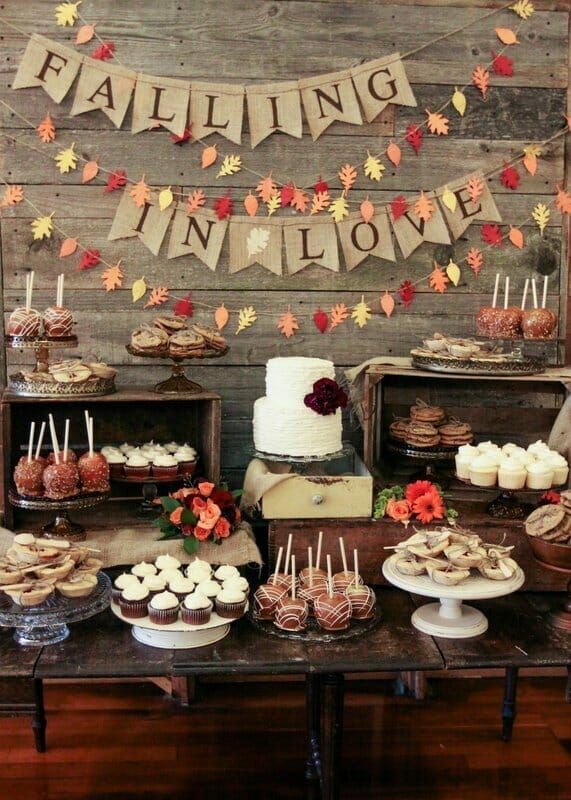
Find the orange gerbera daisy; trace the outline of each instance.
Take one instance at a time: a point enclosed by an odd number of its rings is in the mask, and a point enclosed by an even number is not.
[[[436,490],[434,484],[427,480],[418,480],[407,485],[405,494],[406,500],[412,505],[417,498]]]
[[[445,508],[441,495],[435,489],[417,498],[412,505],[412,509],[421,523],[429,523],[434,519],[443,519],[445,514]]]

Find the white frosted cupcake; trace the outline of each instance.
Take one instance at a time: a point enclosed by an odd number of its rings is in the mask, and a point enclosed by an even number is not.
[[[504,461],[505,456],[502,451],[499,447],[493,447],[495,448],[490,448],[483,453],[488,459],[492,460],[497,468],[503,459]]]
[[[554,474],[554,470],[547,463],[540,461],[536,461],[527,465],[527,488],[535,490],[545,490],[550,488],[553,482]]]
[[[176,622],[178,617],[179,601],[175,594],[165,591],[152,597],[148,605],[148,614],[150,621],[158,625],[167,625]]]
[[[166,588],[166,582],[164,578],[157,574],[150,574],[143,577],[142,584],[148,588],[150,595],[150,599],[156,594],[163,592]]]
[[[527,473],[526,467],[518,459],[507,457],[501,462],[498,471],[498,484],[501,488],[513,490],[523,489],[526,483]]]
[[[167,585],[168,585],[170,581],[177,578],[181,576],[182,574],[180,570],[175,568],[168,568],[164,569],[162,568],[158,574],[164,579]]]
[[[196,559],[188,565],[186,569],[186,576],[192,580],[196,584],[200,583],[205,580],[209,580],[212,574],[212,569],[209,563],[203,560]]]
[[[549,452],[549,448],[547,444],[541,440],[536,441],[528,446],[527,451],[537,457]]]
[[[186,596],[181,606],[181,615],[184,622],[191,625],[201,625],[205,624],[210,620],[213,604],[207,597],[198,592],[195,592]]]
[[[192,580],[179,573],[178,577],[172,579],[169,583],[169,590],[176,595],[179,600],[183,600],[185,597],[193,592],[195,585]]]
[[[455,457],[456,468],[456,472],[459,478],[463,480],[469,480],[469,469],[472,462],[479,454],[479,448],[469,445],[463,445],[458,448],[458,451]]]
[[[470,466],[469,475],[471,483],[477,486],[489,487],[496,485],[497,475],[497,466],[494,460],[489,458],[484,453],[475,458]]]
[[[506,443],[501,448],[503,453],[507,455],[513,455],[514,451],[516,451],[520,448],[514,443]]]
[[[231,578],[236,578],[240,577],[239,571],[236,567],[228,565],[223,565],[218,567],[214,574],[215,578],[220,581],[224,581]]]
[[[153,457],[151,470],[153,475],[159,478],[175,478],[178,471],[179,465],[174,456],[167,454],[157,454]]]
[[[212,580],[205,580],[198,584],[195,590],[212,600],[214,598],[219,594],[222,588],[220,584],[216,581]]]
[[[131,451],[128,455],[127,460],[124,466],[125,474],[128,477],[134,477],[143,478],[148,476],[150,471],[149,460],[139,452]]]
[[[478,449],[479,449],[481,453],[485,453],[488,449],[492,448],[496,448],[497,446],[496,444],[489,440],[484,442],[478,443]]]
[[[126,454],[130,451],[134,449],[134,446],[126,442],[121,445],[120,445],[118,449],[123,453]]]
[[[140,584],[139,578],[135,575],[131,573],[122,573],[114,580],[112,591],[112,602],[118,604],[120,596],[123,590],[129,586],[134,586]]]
[[[569,466],[567,460],[560,454],[552,451],[550,454],[541,459],[549,468],[553,469],[554,474],[553,479],[553,485],[560,486],[567,482],[569,473]]]
[[[178,570],[181,566],[181,562],[175,557],[169,554],[161,554],[156,558],[154,563],[158,570],[174,569]]]
[[[229,619],[237,619],[243,615],[247,605],[246,595],[238,589],[224,589],[218,595],[215,601],[217,614],[221,617]]]
[[[180,446],[179,443],[175,442],[176,441],[172,441],[164,445],[166,452],[173,454],[178,450]]]
[[[223,589],[227,589],[238,590],[244,592],[248,597],[250,589],[249,584],[246,578],[239,576],[237,577],[229,578],[223,581],[222,586]]]
[[[152,564],[143,561],[138,563],[132,567],[131,572],[135,576],[143,578],[148,575],[153,575],[157,573],[157,568]]]

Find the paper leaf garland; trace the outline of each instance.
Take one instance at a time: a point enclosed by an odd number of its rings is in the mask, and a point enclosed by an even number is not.
[[[559,211],[566,214],[571,214],[571,195],[569,194],[563,189],[558,185],[556,187],[558,193],[556,199],[556,206]]]
[[[368,153],[368,157],[364,163],[364,174],[370,179],[376,181],[380,181],[385,170],[385,166],[381,162],[379,158]]]
[[[467,192],[472,202],[476,203],[482,194],[484,189],[484,184],[482,179],[476,176],[474,176],[468,180],[466,187]]]
[[[186,297],[177,301],[174,306],[173,311],[176,316],[182,316],[188,318],[192,317],[194,313],[194,307],[192,301],[192,292],[188,292]]]
[[[0,207],[4,207],[16,205],[23,201],[24,195],[22,186],[18,185],[11,185],[6,187],[0,203]]]
[[[493,57],[492,67],[495,74],[505,77],[513,77],[513,61],[503,54],[498,55],[492,51],[492,59]]]
[[[455,109],[460,115],[460,116],[464,116],[466,110],[467,104],[466,98],[463,92],[456,86],[454,93],[452,97],[452,104]]]
[[[536,145],[530,145],[524,148],[524,153],[523,164],[528,173],[535,176],[537,169],[537,158],[542,155],[542,150],[540,146]]]
[[[77,9],[83,0],[77,0],[77,2],[64,2],[56,6],[55,12],[56,24],[59,26],[73,26],[78,18],[78,13]]]
[[[347,319],[349,315],[349,311],[344,303],[338,303],[331,308],[330,317],[330,329],[332,330],[341,324]]]
[[[518,229],[514,227],[510,226],[510,231],[508,235],[509,240],[513,245],[519,249],[522,249],[524,245],[524,238],[522,232]]]
[[[53,227],[52,219],[54,212],[50,215],[36,218],[31,222],[31,226],[33,233],[33,240],[39,240],[52,237]]]
[[[50,114],[48,113],[37,127],[37,131],[40,139],[43,143],[49,143],[55,140],[56,136],[56,131],[51,118]]]
[[[473,71],[472,76],[472,80],[474,84],[480,91],[484,100],[485,100],[488,92],[490,81],[490,76],[489,71],[485,67],[478,65]]]
[[[503,238],[500,228],[495,224],[487,223],[482,226],[481,235],[483,241],[491,246],[501,246],[503,243]]]
[[[460,269],[456,263],[450,259],[448,264],[446,268],[446,273],[448,277],[454,286],[458,286],[461,275]]]
[[[511,190],[515,190],[518,188],[520,181],[520,176],[516,168],[512,166],[506,166],[502,171],[500,175],[500,181],[503,186]]]
[[[390,205],[393,218],[396,221],[408,211],[409,207],[408,202],[404,196],[400,195],[393,199]]]
[[[217,327],[221,332],[227,324],[229,320],[229,313],[223,302],[216,310],[214,313],[214,317],[215,323]]]
[[[330,206],[329,211],[335,222],[341,222],[349,213],[349,208],[346,200],[343,194],[341,196],[332,202]]]
[[[532,216],[537,224],[542,235],[550,217],[550,212],[547,206],[542,203],[538,203],[535,207],[532,212]]]
[[[90,269],[98,265],[101,261],[100,257],[100,253],[98,249],[89,250],[85,249],[82,253],[79,265],[79,270],[85,270]]]
[[[74,150],[74,143],[70,147],[63,149],[56,154],[55,159],[58,166],[60,173],[63,174],[67,173],[71,170],[75,170],[77,167],[77,155]]]
[[[63,258],[73,254],[76,252],[78,246],[78,242],[77,238],[66,238],[62,243],[60,248],[59,255],[60,258]]]
[[[87,43],[92,40],[95,33],[95,25],[91,24],[84,24],[79,28],[76,36],[75,43],[79,45]]]
[[[145,304],[144,308],[154,307],[163,304],[167,302],[169,297],[169,292],[168,288],[163,286],[159,286],[152,289],[149,299]]]
[[[276,190],[276,193],[270,197],[266,204],[267,208],[267,212],[268,216],[272,216],[280,207],[281,203],[280,192]]]
[[[280,316],[277,326],[282,334],[287,338],[292,337],[299,328],[299,325],[297,319],[293,314],[290,307],[288,305],[288,310]]]
[[[150,188],[144,181],[145,176],[143,175],[139,182],[135,183],[130,191],[130,196],[133,197],[136,207],[143,207],[150,199]]]
[[[345,164],[339,171],[338,175],[344,190],[344,194],[346,195],[352,187],[357,177],[357,171],[351,164]],[[369,158],[373,158],[370,155],[369,153]],[[379,180],[376,177],[375,180]]]
[[[399,287],[397,291],[405,307],[407,307],[411,304],[415,294],[416,290],[414,285],[410,280],[405,280]]]
[[[218,178],[235,174],[242,170],[242,163],[240,155],[226,155],[224,158],[219,171],[216,176]]]
[[[312,200],[310,215],[314,215],[323,211],[327,209],[331,202],[330,196],[328,192],[321,193],[314,193]]]
[[[222,220],[226,218],[231,216],[233,212],[233,202],[231,198],[226,195],[216,199],[213,206],[218,218],[218,219]]]
[[[132,293],[132,297],[133,303],[138,302],[146,293],[148,288],[144,276],[134,282],[131,288]]]
[[[91,55],[92,59],[100,60],[104,61],[112,59],[116,48],[114,42],[103,42]]]
[[[114,291],[117,289],[122,287],[124,275],[121,269],[121,260],[119,260],[116,265],[108,268],[102,273],[102,282],[104,287],[107,292]]]
[[[447,284],[449,283],[449,279],[442,268],[434,261],[434,268],[429,277],[429,286],[436,291],[443,293],[446,291]]]
[[[533,14],[535,10],[531,0],[519,0],[513,5],[509,8],[516,13],[521,19],[526,20]]]
[[[450,211],[454,212],[457,206],[457,199],[455,194],[450,190],[448,186],[445,186],[441,199],[444,204]]]
[[[204,170],[209,167],[215,163],[218,157],[217,146],[215,145],[211,145],[203,150],[201,161],[201,166]]]
[[[386,150],[387,157],[395,167],[398,167],[401,161],[402,157],[402,152],[400,147],[395,143],[391,141]]]
[[[163,190],[159,193],[158,200],[160,212],[166,210],[173,202],[174,198],[173,193],[170,186]]]
[[[414,206],[414,212],[418,217],[426,222],[430,220],[435,210],[432,201],[421,191],[420,197],[416,202]]]
[[[91,182],[99,173],[99,167],[96,161],[92,160],[85,163],[82,172],[82,182],[83,184]]]
[[[411,146],[417,156],[422,146],[423,135],[423,131],[419,128],[413,124],[409,124],[406,130],[406,134],[405,139]]]
[[[250,327],[255,323],[257,319],[257,315],[255,310],[253,306],[247,306],[242,308],[239,312],[238,321],[238,326],[236,330],[236,335]]]
[[[302,189],[294,187],[294,193],[290,205],[297,211],[305,214],[309,200],[307,193]]]
[[[482,251],[475,247],[472,247],[468,253],[466,259],[475,276],[478,275],[483,265],[483,256]]]
[[[329,187],[327,182],[321,179],[321,174],[313,188],[316,194],[320,194],[329,192]]]
[[[365,301],[363,294],[361,299],[355,306],[351,314],[351,317],[359,328],[363,328],[372,317],[371,310]]]
[[[182,134],[181,135],[171,134],[168,138],[176,145],[181,146],[190,141],[192,137],[192,133],[191,126],[186,126]]]
[[[395,302],[391,294],[386,290],[384,294],[380,300],[380,304],[381,310],[385,313],[387,317],[391,316],[394,310],[395,306]]]
[[[254,217],[256,215],[259,205],[258,201],[254,195],[250,191],[246,197],[243,202],[245,210],[250,217]]]
[[[105,189],[105,192],[111,192],[116,190],[125,186],[127,182],[126,174],[124,170],[119,169],[109,175]]]
[[[360,211],[362,219],[367,223],[371,221],[375,213],[375,209],[373,204],[368,197],[360,204]]]
[[[202,189],[197,189],[190,192],[187,201],[186,212],[188,216],[192,215],[197,210],[205,205],[206,199],[204,193]]]
[[[281,188],[280,193],[280,204],[282,208],[289,206],[292,202],[295,192],[295,187],[291,182]]]
[[[248,235],[246,242],[248,257],[261,253],[267,248],[270,236],[270,230],[267,228],[258,227],[252,229]]]
[[[507,45],[511,45],[519,43],[517,39],[516,34],[511,29],[507,28],[496,28],[495,31],[498,38],[503,44]]]
[[[322,334],[326,332],[329,324],[329,317],[326,312],[319,308],[318,309],[313,316],[313,321],[316,327]]]
[[[427,115],[427,125],[430,133],[438,135],[448,135],[449,131],[449,119],[437,112],[432,112],[425,108],[425,112]]]
[[[267,203],[273,195],[275,195],[277,191],[277,186],[272,177],[272,173],[270,171],[269,175],[261,179],[257,185],[256,192],[263,202]]]

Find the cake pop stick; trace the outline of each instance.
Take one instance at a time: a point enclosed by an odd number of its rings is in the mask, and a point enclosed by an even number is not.
[[[291,571],[292,578],[292,582],[291,595],[292,599],[295,599],[296,593],[296,574],[295,559],[295,555],[291,555],[291,565],[292,573]]]
[[[28,464],[32,463],[32,459],[33,445],[35,433],[35,421],[32,421],[30,428],[27,456],[27,462]]]
[[[509,276],[505,277],[504,299],[504,310],[508,308],[509,302],[509,287],[510,281]]]
[[[43,442],[46,427],[46,423],[47,422],[43,421],[40,428],[40,432],[36,449],[35,454],[35,458],[38,459],[40,455],[41,449]]]
[[[354,580],[355,586],[359,586],[359,572],[358,553],[357,549],[353,549],[354,565],[354,571],[355,575]]]
[[[533,299],[534,307],[536,309],[538,308],[538,304],[537,289],[535,278],[532,278],[531,282]]]
[[[69,440],[70,420],[66,418],[65,425],[64,444],[63,455],[63,459],[64,463],[67,462],[68,450],[69,444]]]
[[[318,539],[318,543],[316,556],[315,569],[319,569],[321,555],[322,547],[323,535],[323,531],[319,531]]]
[[[88,442],[89,452],[90,457],[93,456],[93,449],[92,434],[90,422],[90,417],[87,409],[84,413],[86,428]]]
[[[545,310],[547,299],[547,298],[548,276],[546,274],[544,277],[543,292],[542,299],[542,303],[541,307]]]
[[[56,464],[60,464],[59,457],[59,445],[55,428],[55,426],[52,414],[50,412],[49,416],[49,420],[50,432],[52,441],[52,445]]]
[[[275,567],[272,583],[276,586],[277,577],[281,563],[282,558],[283,554],[283,547],[279,547],[278,555]]]
[[[328,595],[330,598],[333,597],[333,576],[331,562],[331,556],[327,553],[327,562],[328,584]]]
[[[496,308],[499,288],[500,273],[496,273],[494,289],[492,304],[492,308]]]
[[[343,570],[345,575],[349,572],[344,543],[343,537],[339,537],[339,544],[343,566]]]
[[[293,535],[290,533],[288,536],[288,541],[287,545],[285,561],[284,566],[284,575],[288,575],[292,545]]]
[[[64,280],[64,273],[61,273],[58,277],[58,283],[56,300],[56,304],[59,308],[63,307],[63,302]]]
[[[313,575],[312,552],[312,546],[308,547],[308,557],[309,579],[309,585],[311,589],[313,586]]]
[[[529,278],[526,278],[522,299],[521,306],[521,307],[522,312],[525,308],[527,297],[529,286]]]
[[[90,446],[90,457],[93,457],[94,453],[94,422],[93,417],[90,416],[89,418],[90,440],[89,438]]]

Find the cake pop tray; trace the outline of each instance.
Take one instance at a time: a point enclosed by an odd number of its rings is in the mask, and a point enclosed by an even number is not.
[[[51,382],[40,380],[29,381],[20,373],[16,373],[10,376],[9,389],[13,394],[26,397],[43,397],[47,398],[74,397],[78,398],[103,395],[114,393],[116,390],[114,377],[106,378],[94,376],[82,382],[74,383]]]
[[[377,603],[374,608],[373,616],[367,620],[351,620],[348,628],[340,631],[327,631],[320,627],[312,615],[308,618],[306,631],[288,631],[280,629],[270,620],[262,620],[257,618],[252,611],[248,612],[247,617],[251,624],[259,631],[269,636],[285,639],[303,641],[311,643],[333,643],[347,640],[367,634],[379,624],[382,618],[382,612]]]
[[[545,371],[545,364],[538,359],[524,358],[519,359],[504,357],[500,360],[496,359],[481,359],[475,358],[463,359],[447,355],[429,354],[419,350],[411,350],[411,362],[414,367],[430,371],[454,374],[493,375],[511,376],[537,374]]]

